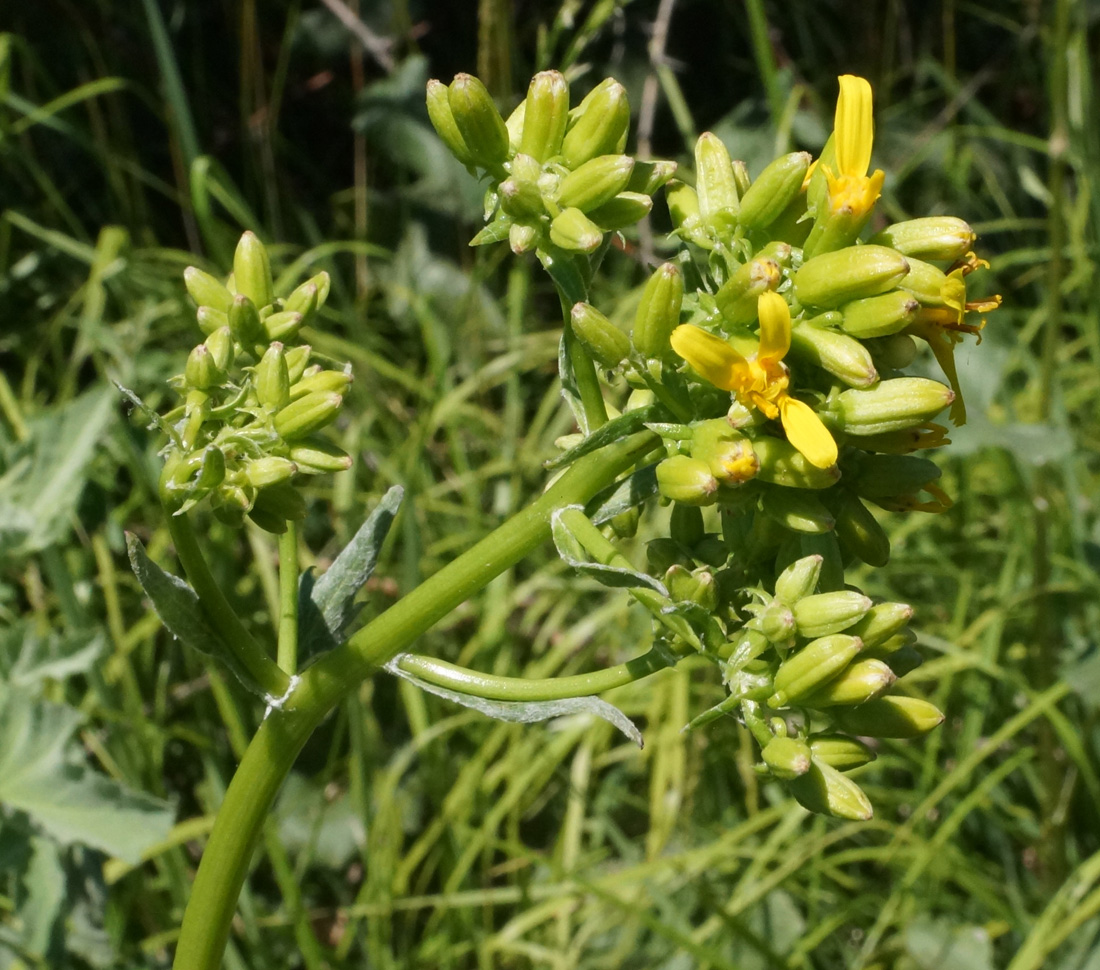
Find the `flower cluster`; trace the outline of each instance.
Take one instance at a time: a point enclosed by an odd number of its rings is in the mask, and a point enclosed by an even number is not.
[[[304,518],[305,501],[294,485],[294,476],[335,472],[351,467],[350,456],[318,434],[339,412],[352,377],[349,368],[327,368],[298,337],[325,302],[329,289],[329,274],[323,272],[304,283],[282,300],[275,297],[267,250],[255,235],[246,231],[236,249],[232,273],[225,284],[198,268],[190,267],[184,273],[185,286],[197,305],[197,322],[206,339],[191,350],[183,373],[171,381],[184,401],[164,417],[169,439],[160,487],[163,502],[175,514],[182,514],[206,499],[220,518],[237,525],[245,514],[264,529],[274,533],[286,532],[286,521]]]
[[[894,682],[920,662],[904,603],[876,604],[845,582],[845,566],[857,560],[879,568],[890,558],[890,540],[872,510],[940,512],[950,506],[935,464],[913,453],[947,442],[947,429],[932,420],[948,409],[956,426],[966,419],[953,353],[957,342],[985,325],[971,316],[996,309],[1001,298],[970,299],[967,277],[987,264],[972,253],[975,234],[963,220],[949,216],[919,218],[869,231],[885,173],[872,169],[872,92],[864,78],[842,76],[833,133],[818,159],[799,151],[777,158],[754,178],[715,135],[706,132],[695,145],[695,176],[672,180],[672,163],[636,161],[623,154],[628,116],[620,86],[609,79],[570,112],[564,79],[550,71],[534,78],[527,99],[505,123],[477,81],[462,74],[448,87],[432,81],[427,98],[433,124],[458,158],[490,177],[485,226],[474,243],[508,239],[516,253],[534,249],[547,265],[568,253],[584,279],[605,232],[627,224],[610,213],[646,213],[649,193],[663,182],[675,234],[686,246],[647,281],[629,333],[584,300],[574,303],[565,327],[595,363],[630,386],[629,397],[605,427],[586,430],[607,440],[646,427],[661,437],[664,453],[648,468],[655,491],[672,506],[669,534],[648,542],[650,576],[665,599],[638,596],[659,613],[658,633],[676,653],[700,649],[720,666],[731,695],[714,711],[736,711],[761,746],[760,770],[786,782],[804,806],[841,817],[868,818],[872,806],[846,772],[867,763],[875,752],[865,739],[914,737],[938,725],[944,716],[926,701],[897,692]],[[905,375],[920,340],[928,343],[948,382]],[[619,536],[637,527],[635,508],[609,519]],[[568,455],[584,453],[584,438],[570,435]],[[653,493],[636,484],[637,505]]]

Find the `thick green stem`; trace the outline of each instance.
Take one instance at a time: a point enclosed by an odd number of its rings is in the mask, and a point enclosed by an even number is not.
[[[424,656],[408,654],[398,658],[397,663],[400,669],[426,682],[462,693],[487,699],[511,701],[548,701],[590,696],[642,679],[661,669],[674,665],[676,659],[666,650],[656,648],[641,656],[614,667],[579,675],[538,679],[490,675]]]
[[[212,575],[200,549],[191,524],[186,515],[168,514],[168,523],[178,557],[207,617],[226,645],[235,655],[237,661],[269,696],[278,698],[285,694],[290,683],[289,678],[275,663],[248,631],[226,599],[220,587]]]
[[[299,578],[298,555],[298,530],[296,521],[288,521],[286,530],[279,538],[279,565],[280,611],[278,634],[277,661],[279,668],[289,675],[294,675],[297,668],[298,638],[298,584]]]
[[[309,735],[340,699],[449,612],[550,537],[552,513],[567,506],[586,503],[656,445],[657,435],[645,431],[578,460],[545,494],[419,586],[343,644],[307,669],[283,707],[271,711],[249,746],[228,789],[202,859],[184,918],[174,963],[175,970],[214,970],[220,965],[235,906],[256,843],[276,793]]]

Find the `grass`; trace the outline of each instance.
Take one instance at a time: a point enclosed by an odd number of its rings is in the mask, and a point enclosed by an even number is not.
[[[871,824],[814,819],[753,774],[747,739],[730,719],[687,736],[678,729],[723,694],[709,669],[682,665],[610,697],[644,728],[642,752],[602,724],[572,718],[536,726],[494,723],[386,676],[367,683],[311,739],[271,821],[240,906],[227,967],[521,967],[1090,968],[1100,957],[1099,607],[1100,302],[1097,298],[1097,115],[1090,59],[1094,34],[1083,5],[1063,0],[1037,8],[947,3],[932,20],[905,5],[676,5],[657,76],[653,152],[686,159],[685,136],[710,127],[742,150],[751,170],[776,146],[819,147],[839,71],[862,71],[875,83],[888,216],[954,211],[972,220],[1006,306],[990,318],[982,347],[959,355],[973,420],[939,456],[955,506],[939,517],[890,517],[895,554],[889,568],[860,578],[870,593],[916,604],[926,662],[907,679],[949,713],[945,726],[922,743],[888,744],[859,778],[878,808]],[[252,227],[271,242],[288,282],[328,268],[335,290],[315,346],[356,366],[351,417],[338,433],[358,467],[314,491],[299,557],[324,566],[390,484],[406,486],[406,505],[366,599],[375,612],[451,558],[540,489],[555,438],[571,430],[554,383],[557,302],[537,268],[463,245],[478,214],[477,192],[431,141],[420,104],[423,78],[488,64],[503,102],[529,70],[555,65],[622,77],[640,111],[653,3],[535,4],[510,23],[507,4],[481,3],[482,30],[456,5],[362,5],[371,32],[394,40],[395,71],[387,77],[325,9],[292,2],[234,7],[101,1],[81,6],[23,5],[0,49],[0,620],[0,659],[7,682],[80,714],[66,758],[171,804],[167,825],[134,860],[44,830],[0,788],[0,966],[166,966],[207,824],[261,710],[225,676],[177,647],[148,612],[126,564],[122,529],[137,532],[160,563],[173,561],[155,498],[157,440],[140,417],[113,403],[96,426],[76,421],[114,379],[158,405],[193,336],[180,273],[189,262],[220,269],[239,230]],[[600,668],[637,654],[649,624],[628,602],[578,578],[547,552],[518,566],[421,640],[418,651],[499,673],[541,676]],[[277,616],[273,541],[209,523],[216,570],[256,630]],[[610,264],[599,305],[626,303],[640,277],[633,245]]]

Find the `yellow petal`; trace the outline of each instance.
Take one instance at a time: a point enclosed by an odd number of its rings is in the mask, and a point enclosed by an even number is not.
[[[866,79],[851,75],[844,75],[838,78],[840,88],[835,117],[836,158],[839,174],[865,176],[870,165],[873,136],[872,105],[872,93],[870,85]]]
[[[762,361],[771,360],[778,361],[783,359],[789,350],[791,335],[791,321],[789,308],[783,297],[773,291],[767,291],[758,298],[758,311],[760,330],[760,348],[757,359]]]
[[[836,463],[838,455],[837,446],[830,433],[816,413],[807,404],[784,394],[779,403],[781,421],[790,443],[812,464],[819,468],[828,468]]]
[[[676,327],[671,336],[671,344],[674,351],[685,360],[705,379],[719,388],[732,391],[736,383],[736,370],[746,364],[745,359],[724,340],[694,325],[687,324]]]

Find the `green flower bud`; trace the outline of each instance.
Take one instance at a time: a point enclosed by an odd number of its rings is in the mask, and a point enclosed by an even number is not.
[[[282,516],[264,508],[254,507],[248,513],[249,518],[259,527],[270,534],[281,535],[287,531],[287,520]]]
[[[886,565],[890,552],[889,538],[874,516],[858,497],[846,490],[841,489],[833,498],[833,507],[836,520],[835,532],[842,547],[869,565],[879,567]]]
[[[808,772],[811,767],[811,751],[806,742],[796,738],[776,736],[761,751],[762,758],[772,775],[783,780],[792,780]]]
[[[588,160],[604,154],[620,153],[624,148],[630,116],[630,110],[625,88],[612,78],[607,78],[591,91],[570,114],[570,122],[562,143],[561,158],[566,168],[574,170]]]
[[[216,368],[225,373],[232,364],[234,359],[234,350],[233,339],[227,325],[211,333],[205,341],[205,345]]]
[[[863,658],[853,662],[841,675],[803,700],[804,707],[823,709],[840,706],[854,706],[862,704],[883,694],[897,679],[892,669],[883,661],[872,658]]]
[[[632,538],[636,535],[641,516],[640,509],[635,506],[624,511],[613,517],[607,522],[616,538],[625,539]]]
[[[456,124],[449,102],[449,94],[447,86],[437,79],[428,80],[426,101],[430,121],[443,142],[455,157],[465,166],[472,168],[474,164],[474,158]]]
[[[184,377],[187,384],[190,388],[205,390],[221,382],[225,376],[224,370],[218,368],[209,350],[205,344],[199,344],[193,348],[188,357],[185,368]]]
[[[935,216],[915,219],[895,224],[881,231],[869,241],[873,243],[894,248],[904,255],[925,260],[955,261],[963,256],[972,248],[976,235],[968,224],[962,220],[952,216]]]
[[[702,512],[698,507],[676,503],[672,508],[670,515],[669,533],[672,539],[687,548],[691,548],[703,539],[705,532]]]
[[[900,678],[921,666],[925,660],[920,653],[911,645],[903,645],[888,655],[881,658],[889,667],[896,677]]]
[[[573,332],[595,361],[607,368],[615,368],[627,358],[631,348],[629,338],[604,315],[587,303],[580,302],[574,305],[570,315]]]
[[[759,296],[767,291],[776,289],[782,280],[779,264],[772,259],[758,257],[740,266],[714,296],[719,309],[726,321],[735,325],[745,324],[757,317]]]
[[[285,407],[290,399],[289,375],[283,344],[274,341],[268,348],[255,368],[253,379],[253,384],[260,404],[273,411]]]
[[[293,443],[289,452],[289,458],[297,466],[299,471],[305,474],[322,474],[346,470],[352,468],[353,460],[347,452],[321,437],[312,436],[304,440]]]
[[[791,266],[793,255],[793,249],[790,244],[780,239],[775,239],[766,245],[757,253],[755,257],[770,259],[783,268],[787,268]]]
[[[636,160],[626,188],[630,193],[637,193],[647,196],[651,196],[671,179],[677,170],[677,162],[665,160],[652,160],[648,161]]]
[[[904,629],[911,619],[914,611],[910,605],[896,602],[889,602],[874,605],[862,619],[847,629],[851,635],[859,636],[868,651],[878,650],[883,643]]]
[[[292,389],[301,379],[308,365],[312,349],[309,345],[299,345],[285,350],[285,356],[288,372],[288,378]]]
[[[513,177],[505,180],[499,185],[500,204],[503,211],[515,218],[533,220],[545,215],[545,208],[541,191],[537,185],[531,181],[517,179]]]
[[[631,337],[634,348],[643,356],[649,358],[659,358],[668,355],[670,348],[670,335],[679,322],[684,290],[683,274],[675,263],[663,263],[650,277],[643,290],[636,314]]]
[[[306,396],[290,403],[275,415],[274,424],[275,430],[284,440],[291,441],[305,438],[332,422],[339,412],[343,399],[341,395],[328,392],[317,392]]]
[[[820,555],[823,559],[822,569],[818,586],[821,591],[836,591],[844,588],[845,577],[843,560],[835,532],[815,535],[803,534],[798,535],[800,555]]]
[[[263,327],[268,340],[279,341],[289,341],[294,339],[302,328],[304,317],[300,312],[282,311],[271,314],[262,320]]]
[[[953,402],[955,395],[949,387],[931,379],[915,377],[902,377],[882,381],[871,389],[849,389],[839,394],[831,406],[845,433],[852,435],[871,435],[913,427],[931,419]]]
[[[840,471],[834,466],[827,469],[818,468],[812,464],[786,440],[764,435],[753,440],[754,451],[759,462],[758,479],[768,483],[793,488],[821,489],[833,486],[840,477]]]
[[[690,558],[681,544],[672,538],[662,537],[648,541],[646,545],[646,552],[647,562],[653,574],[662,574],[675,563],[686,564],[690,562]],[[675,504],[673,509],[681,508],[680,504]]]
[[[730,550],[723,538],[716,534],[708,534],[692,548],[692,554],[695,559],[716,569],[720,568],[726,565],[730,557]]]
[[[855,707],[839,709],[835,712],[838,723],[844,731],[857,735],[870,737],[904,739],[916,738],[933,730],[944,720],[944,714],[929,702],[917,698],[898,695],[888,695]]]
[[[793,613],[789,607],[776,599],[763,608],[757,608],[756,615],[747,623],[748,628],[760,632],[771,643],[786,649],[793,645],[793,640],[796,630]]]
[[[853,244],[870,218],[873,209],[843,205],[835,208],[831,203],[817,210],[813,226],[803,245],[804,258],[809,259],[815,256],[839,250]]]
[[[448,89],[448,101],[454,121],[474,163],[495,172],[508,157],[510,145],[508,130],[485,85],[477,78],[465,73],[456,74]]]
[[[674,229],[684,238],[705,249],[713,249],[713,243],[703,225],[698,196],[695,189],[680,181],[672,181],[666,187],[666,201]]]
[[[273,284],[268,256],[265,246],[253,232],[246,231],[242,236],[236,248],[233,263],[233,278],[237,293],[246,296],[259,310],[274,302]]]
[[[761,500],[762,510],[771,518],[787,530],[800,533],[820,534],[832,531],[834,524],[834,519],[820,499],[811,492],[788,488],[773,488],[765,491]]]
[[[906,628],[881,641],[867,653],[892,665],[893,657],[896,653],[912,648],[917,641],[917,635],[912,629]]]
[[[877,368],[880,372],[891,370],[903,370],[912,363],[918,352],[917,341],[911,336],[902,332],[878,338],[865,339],[865,344],[871,353]]]
[[[698,139],[695,146],[696,181],[700,210],[703,220],[716,227],[731,225],[735,221],[739,207],[737,184],[730,155],[723,142],[711,132],[704,132]]]
[[[850,770],[868,764],[876,759],[876,754],[868,745],[856,739],[840,734],[818,734],[808,737],[810,750],[815,759],[840,771]]]
[[[718,594],[714,574],[706,566],[690,571],[680,564],[674,564],[664,574],[664,583],[674,601],[695,603],[712,612],[718,607]]]
[[[567,252],[590,253],[597,249],[602,241],[603,234],[599,227],[589,219],[578,208],[565,208],[551,222],[550,235],[552,243]]]
[[[296,488],[288,482],[284,482],[264,488],[258,492],[253,508],[254,512],[258,510],[284,519],[295,520],[300,520],[304,518],[306,513],[306,506],[304,498]]]
[[[649,196],[634,192],[622,192],[607,202],[588,213],[590,219],[604,231],[617,231],[635,224],[648,215],[652,209],[653,201]]]
[[[247,484],[260,489],[286,481],[298,471],[297,465],[290,459],[279,457],[269,456],[251,460],[245,463],[242,470],[243,477]]]
[[[776,580],[775,589],[776,598],[789,607],[804,597],[812,594],[816,588],[821,571],[823,559],[820,555],[811,555],[795,560],[782,571]]]
[[[713,504],[718,483],[705,462],[682,455],[675,455],[660,462],[656,467],[658,488],[662,496],[673,501],[689,505],[703,506]]]
[[[707,462],[713,475],[723,484],[736,485],[754,478],[760,468],[750,440],[737,432],[723,419],[714,419],[702,422],[693,428],[691,443],[691,456]]]
[[[811,762],[811,770],[788,784],[792,793],[798,802],[809,811],[855,821],[867,821],[873,817],[873,808],[868,798],[857,784],[831,766],[815,757]]]
[[[505,125],[508,134],[510,149],[518,152],[526,116],[527,104],[526,97],[515,108],[505,121]]]
[[[536,248],[539,242],[540,234],[537,228],[528,224],[514,223],[509,227],[508,234],[509,245],[512,252],[517,255],[521,255]]]
[[[901,288],[915,296],[922,306],[933,307],[947,307],[952,303],[965,303],[965,284],[960,280],[951,278],[942,270],[932,264],[908,256],[910,272],[900,284]]]
[[[284,302],[283,312],[296,313],[300,316],[303,325],[307,324],[318,308],[318,301],[319,289],[316,283],[307,281],[293,291]],[[270,333],[270,317],[265,323],[268,327]]]
[[[243,294],[238,294],[234,299],[228,314],[228,326],[233,336],[243,347],[250,348],[264,339],[265,335],[264,328],[255,304],[249,297]]]
[[[212,308],[208,306],[199,306],[196,315],[198,326],[204,335],[208,335],[221,328],[228,326],[228,315],[224,312]]]
[[[793,328],[791,335],[791,350],[797,356],[816,365],[852,387],[868,387],[876,383],[879,378],[870,354],[859,341],[843,334],[803,324]]]
[[[291,386],[289,400],[294,401],[311,393],[324,392],[340,394],[345,394],[353,379],[350,369],[342,370],[320,370],[314,373],[304,375],[296,383]]]
[[[586,213],[608,202],[626,188],[634,163],[629,155],[601,155],[584,163],[564,177],[560,182],[557,201],[562,207],[575,207]]]
[[[227,287],[210,274],[203,271],[193,266],[189,266],[183,271],[185,286],[189,294],[199,307],[206,306],[226,314],[232,301],[232,295]]]
[[[796,152],[779,157],[767,165],[741,198],[739,217],[740,224],[749,229],[764,229],[771,225],[799,193],[811,160],[810,153]]]
[[[528,90],[519,145],[519,151],[531,156],[541,163],[557,154],[561,148],[567,124],[569,111],[569,86],[564,76],[559,71],[551,70],[538,73],[532,78]]]
[[[860,339],[885,336],[899,332],[915,320],[920,304],[912,295],[904,290],[896,290],[887,293],[850,302],[841,307],[842,318],[840,326],[847,334]]]
[[[847,630],[866,615],[872,606],[872,601],[860,592],[852,590],[840,590],[805,596],[797,602],[792,607],[799,634],[808,638],[821,637]]]
[[[858,245],[819,255],[805,262],[793,277],[795,295],[803,305],[837,307],[854,300],[882,293],[895,288],[909,273],[909,265],[904,256],[894,250],[879,246]]]
[[[859,653],[863,646],[859,638],[843,634],[833,634],[816,640],[787,658],[780,664],[773,681],[774,693],[768,700],[769,707],[778,708],[800,703],[802,699],[816,691],[841,673]]]

